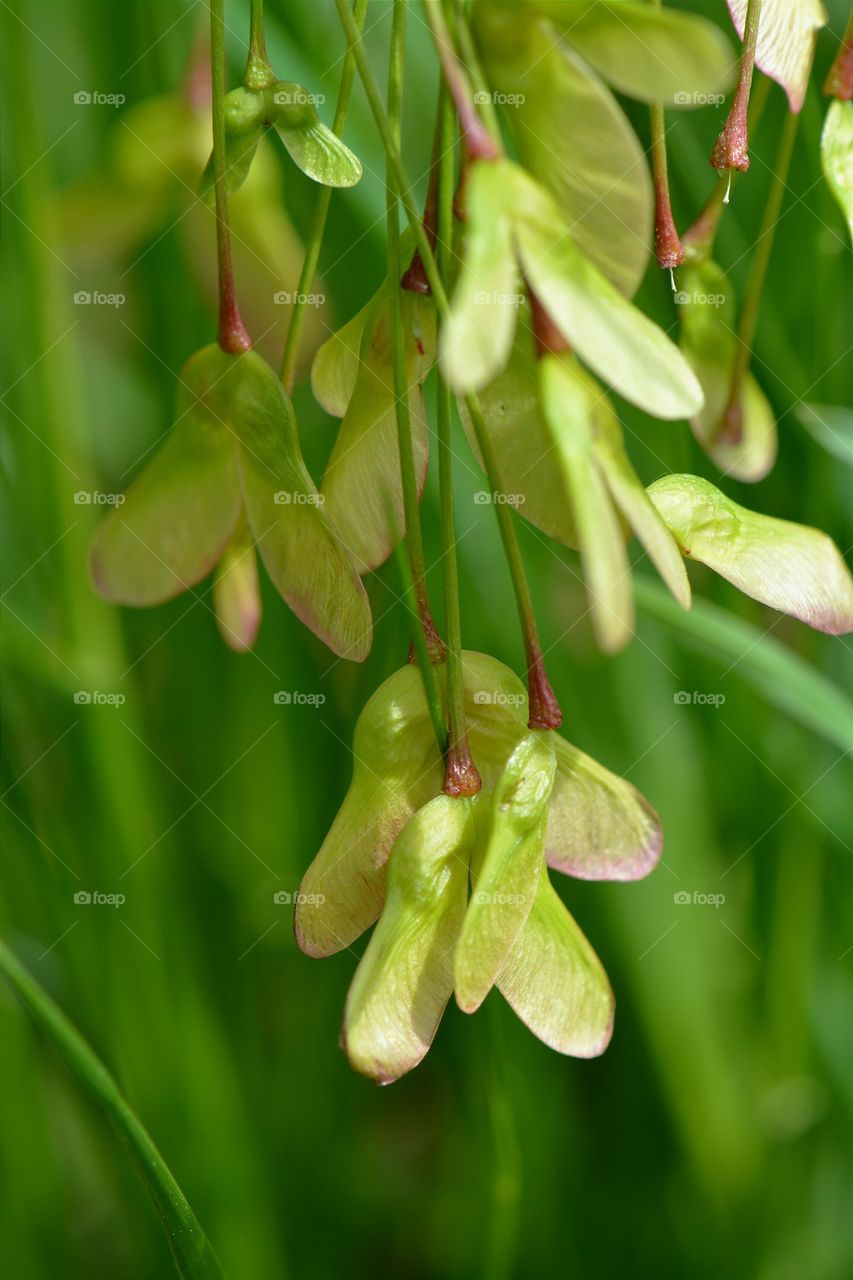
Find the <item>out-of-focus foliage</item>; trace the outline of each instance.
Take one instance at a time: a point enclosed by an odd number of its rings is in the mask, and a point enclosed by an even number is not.
[[[366,582],[378,628],[364,666],[335,660],[261,581],[265,619],[254,653],[231,653],[218,634],[209,579],[157,609],[115,609],[94,596],[86,571],[90,542],[110,495],[124,491],[172,423],[175,373],[212,335],[213,224],[193,194],[210,146],[203,114],[192,154],[173,123],[147,152],[135,113],[182,92],[204,31],[203,7],[175,1],[61,5],[19,0],[0,11],[4,214],[2,335],[4,674],[3,935],[105,1060],[163,1152],[232,1277],[392,1276],[461,1280],[480,1275],[846,1280],[852,1271],[853,890],[843,687],[850,677],[849,648],[745,597],[707,568],[690,565],[696,613],[668,609],[635,542],[638,636],[616,659],[595,650],[576,553],[520,520],[553,681],[572,743],[636,785],[659,812],[666,836],[661,866],[638,885],[551,881],[608,971],[618,1011],[608,1052],[591,1062],[568,1061],[534,1039],[493,991],[476,1019],[449,1007],[428,1060],[388,1091],[354,1075],[335,1045],[345,995],[364,942],[319,963],[300,955],[292,936],[293,896],[351,782],[354,721],[372,692],[404,663],[409,635],[393,561]],[[684,422],[660,423],[618,401],[627,451],[645,484],[669,471],[702,476],[745,506],[826,530],[844,550],[852,543],[849,468],[826,446],[850,401],[853,298],[848,227],[820,173],[821,85],[848,15],[834,0],[806,97],[757,333],[754,369],[779,425],[779,461],[756,487],[723,480]],[[5,1269],[19,1280],[169,1277],[170,1254],[141,1184],[112,1135],[1,988],[0,1228]],[[323,339],[367,304],[384,279],[382,155],[359,88],[345,139],[365,165],[361,184],[334,196],[321,267],[325,306],[313,308],[296,403],[302,449],[317,483],[341,425],[317,406],[306,383],[308,360]],[[245,187],[235,269],[248,326],[276,360],[304,239],[318,188],[276,147],[262,143]],[[465,645],[524,670],[508,583],[481,472],[458,424],[454,439]],[[344,44],[329,0],[268,0],[270,53],[278,73],[327,96],[318,113],[329,124]],[[721,225],[714,255],[741,298],[787,100],[775,87]],[[668,137],[675,218],[686,227],[717,181],[707,157],[727,108],[705,105],[674,117]],[[404,142],[413,175],[428,171],[436,72],[425,29],[411,17]],[[667,278],[650,267],[636,301],[675,340],[678,320]],[[228,0],[231,85],[242,76],[248,5]],[[373,0],[366,45],[383,78],[388,32],[386,0]],[[710,18],[738,56],[726,6],[686,2],[674,8]],[[149,175],[119,178],[112,158],[118,140],[130,142]],[[255,169],[265,152],[272,200],[251,204]],[[645,146],[645,108],[618,100]],[[122,304],[75,301],[75,295],[121,295]],[[434,474],[423,497],[436,528]]]

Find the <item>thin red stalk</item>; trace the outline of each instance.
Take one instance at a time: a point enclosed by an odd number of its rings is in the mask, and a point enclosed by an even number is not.
[[[739,77],[738,82],[727,119],[712,152],[710,163],[717,171],[735,170],[744,172],[749,168],[748,141],[748,109],[753,73],[762,0],[748,0]]]

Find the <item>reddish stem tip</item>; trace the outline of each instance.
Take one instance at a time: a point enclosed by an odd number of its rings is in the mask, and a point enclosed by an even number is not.
[[[721,440],[732,445],[736,445],[742,442],[744,425],[742,403],[739,395],[731,398],[726,408],[720,423],[719,434]]]
[[[446,660],[446,647],[435,624],[428,606],[424,601],[419,601],[419,611],[427,655],[431,665],[436,666],[442,665]],[[417,660],[417,652],[414,643],[410,642],[408,653],[408,662],[414,664]]]
[[[672,269],[684,263],[686,253],[675,224],[668,191],[664,184],[656,184],[655,252],[659,266],[663,269]]]
[[[466,734],[460,742],[452,745],[448,748],[445,772],[444,793],[453,797],[474,796],[481,790],[482,783],[481,778],[472,758]]]
[[[230,354],[238,354],[252,348],[252,341],[239,313],[236,302],[232,301],[223,305],[220,315],[218,339],[221,349]]]
[[[558,354],[571,351],[571,346],[551,318],[549,314],[532,289],[528,285],[528,295],[531,307],[534,337],[536,344],[538,359],[547,354]]]
[[[745,173],[749,167],[747,111],[749,97],[748,88],[745,93],[738,91],[729,113],[724,127],[718,137],[711,154],[710,165],[718,171],[734,170]]]
[[[431,295],[431,287],[425,272],[419,251],[416,250],[409,267],[400,279],[400,286],[403,290],[424,295]]]
[[[541,655],[537,655],[528,668],[529,728],[556,729],[562,724],[563,716],[559,703],[547,677]]]
[[[847,101],[853,98],[853,32],[844,41],[829,71],[823,90],[824,94],[829,95],[843,101]]]

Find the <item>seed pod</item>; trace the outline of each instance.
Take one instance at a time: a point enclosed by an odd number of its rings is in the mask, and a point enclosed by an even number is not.
[[[388,282],[364,311],[319,350],[312,381],[319,400],[334,413],[343,403],[343,420],[320,487],[330,516],[360,572],[364,573],[381,565],[405,532],[405,524],[396,418],[396,402],[386,290]],[[405,366],[415,470],[419,493],[426,481],[429,447],[429,432],[422,385],[435,359],[435,312],[432,299],[401,291],[400,301],[405,342]]]
[[[353,187],[360,180],[363,172],[361,163],[348,147],[321,121],[311,94],[301,86],[293,82],[279,81],[266,89],[266,105],[268,118],[275,127],[291,158],[300,170],[313,180],[329,187]]]
[[[230,422],[240,445],[238,453],[239,470],[247,515],[260,555],[277,589],[299,618],[338,655],[357,661],[365,659],[373,637],[370,607],[363,587],[341,539],[324,513],[322,500],[301,457],[292,406],[276,375],[255,352],[242,353],[228,387]]]
[[[440,357],[445,377],[458,393],[478,391],[501,372],[509,357],[518,314],[518,300],[522,273],[558,331],[585,364],[628,399],[658,417],[671,419],[697,412],[702,403],[701,387],[683,357],[667,336],[615,288],[573,242],[554,198],[519,166],[504,159],[477,162],[471,166],[466,193],[468,226],[465,252],[448,319],[441,334]]]
[[[731,283],[717,264],[709,260],[701,264],[684,266],[679,273],[679,290],[676,296],[681,324],[680,347],[702,385],[705,405],[689,419],[693,433],[708,455],[722,471],[743,482],[755,482],[767,475],[775,461],[777,450],[777,428],[772,408],[751,372],[747,370],[738,408],[741,425],[740,439],[734,443],[723,428],[723,418],[729,403],[734,362],[737,347],[735,298]]]
[[[755,513],[732,501],[706,480],[692,475],[669,475],[655,482],[647,491],[687,557],[703,562],[746,594],[829,634],[844,634],[853,629],[853,579],[834,541],[817,529]]]
[[[658,815],[637,789],[554,732],[552,737],[556,755],[556,769],[554,785],[549,801],[546,840],[546,858],[549,866],[570,876],[585,880],[629,881],[645,876],[657,865],[663,845],[663,835]]]
[[[229,426],[224,382],[230,359],[216,346],[209,346],[192,357],[182,370],[178,386],[178,416],[165,444],[132,484],[124,501],[109,514],[95,535],[91,555],[91,576],[98,593],[111,602],[140,606],[155,605],[195,586],[216,565],[237,527],[242,507],[234,438]]]
[[[298,944],[308,955],[321,956],[332,954],[347,946],[377,919],[385,898],[386,863],[394,841],[411,816],[442,791],[443,770],[420,674],[416,667],[409,664],[390,677],[368,701],[357,722],[353,743],[353,775],[351,785],[323,845],[303,878],[294,915],[294,925]],[[463,651],[465,704],[470,746],[486,791],[494,786],[515,746],[527,735],[527,697],[523,685],[507,667],[486,655]],[[445,694],[446,669],[435,668],[442,698]]]
[[[543,867],[533,906],[497,980],[498,988],[517,1015],[538,1038],[558,1052],[580,1058],[591,1058],[603,1053],[611,1039],[615,1001],[607,975],[597,955],[550,883],[547,872]]]
[[[497,979],[533,905],[544,860],[544,844],[547,819],[547,803],[553,786],[556,763],[552,735],[536,731],[528,732],[507,760],[503,773],[495,785],[488,817],[479,833],[472,864],[474,890],[454,957],[454,987],[458,1006],[469,1014],[477,1009]]]
[[[229,92],[225,98],[225,171],[226,187],[229,195],[234,194],[246,180],[262,136],[266,109],[266,101],[264,93],[241,86]],[[198,195],[212,208],[215,202],[215,180],[214,159],[211,153],[199,184]]]
[[[213,603],[219,630],[226,644],[239,654],[253,647],[261,619],[261,598],[256,553],[248,530],[244,523],[229,544],[218,565],[213,587]]]
[[[380,1083],[389,1083],[416,1066],[428,1051],[453,987],[453,950],[460,933],[466,909],[469,859],[475,833],[474,812],[481,798],[455,799],[442,795],[429,802],[412,817],[395,842],[388,867],[387,894],[381,916],[355,974],[347,999],[342,1041],[352,1067]]]
[[[180,388],[181,415],[166,444],[131,487],[126,502],[111,513],[95,537],[90,567],[96,588],[108,599],[138,605],[159,603],[193,586],[215,566],[237,529],[244,508],[255,543],[278,590],[300,619],[340,656],[363,661],[373,639],[370,606],[360,580],[339,537],[322,511],[322,501],[305,467],[299,447],[292,407],[274,373],[253,350],[231,357],[214,344],[197,353],[184,368]]]

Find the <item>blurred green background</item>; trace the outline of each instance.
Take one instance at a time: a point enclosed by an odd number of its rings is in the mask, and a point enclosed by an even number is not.
[[[853,878],[844,695],[851,645],[779,618],[694,566],[695,594],[722,606],[737,623],[669,620],[649,590],[635,641],[619,658],[604,660],[593,648],[574,555],[520,526],[567,736],[638,785],[660,811],[667,836],[663,864],[639,885],[558,884],[605,963],[618,998],[614,1041],[600,1061],[563,1060],[533,1039],[494,994],[474,1019],[450,1007],[426,1063],[389,1090],[354,1076],[335,1045],[354,954],[311,962],[294,947],[290,907],[273,896],[294,891],[350,781],[352,725],[367,696],[405,660],[408,632],[393,561],[368,583],[379,629],[363,668],[334,660],[264,583],[265,618],[255,654],[235,656],[219,641],[208,584],[154,611],[112,610],[92,594],[86,549],[104,508],[74,502],[78,491],[119,493],[169,426],[181,363],[212,336],[210,227],[191,196],[209,136],[203,106],[193,116],[191,66],[205,50],[206,6],[169,0],[13,0],[2,5],[3,504],[4,700],[2,933],[110,1066],[165,1156],[234,1278],[547,1276],[839,1280],[853,1275]],[[5,987],[0,988],[0,1229],[5,1273],[19,1279],[170,1276],[169,1251],[143,1187],[110,1128],[34,1031]],[[723,488],[746,505],[825,528],[846,551],[852,541],[849,470],[804,432],[794,412],[799,400],[850,405],[853,293],[846,227],[819,174],[820,86],[844,25],[845,4],[832,3],[802,119],[758,329],[755,370],[780,419],[780,460],[768,479],[749,490],[727,479]],[[238,287],[265,354],[276,360],[287,311],[272,295],[294,288],[316,190],[270,145],[266,185],[239,214],[252,255],[238,259]],[[359,86],[346,137],[367,166],[357,190],[334,196],[321,267],[326,308],[310,320],[311,345],[370,297],[383,276],[383,160]],[[459,431],[457,478],[464,640],[522,670],[521,646],[492,511],[472,501],[483,482]],[[269,0],[269,48],[278,73],[326,94],[330,121],[344,47],[331,0]],[[776,87],[721,229],[717,254],[742,292],[769,182],[785,101]],[[706,159],[726,110],[713,107],[669,118],[675,218],[686,227],[716,181]],[[648,482],[668,468],[716,476],[685,425],[656,423],[622,406],[634,463]],[[436,69],[425,30],[412,6],[404,134],[412,173],[428,168]],[[295,398],[305,454],[318,477],[337,426],[315,406],[303,376]],[[672,332],[676,317],[666,277],[650,267],[639,302]],[[248,5],[228,0],[231,84],[242,72]],[[371,0],[367,44],[383,83],[389,6]],[[434,476],[423,507],[429,563],[438,560]],[[274,703],[277,689],[324,695],[322,706]],[[124,295],[121,306],[74,304],[78,291]],[[79,891],[124,894],[120,907],[74,902]],[[77,704],[77,690],[122,695],[122,704]],[[722,905],[678,904],[678,893],[725,895]],[[78,92],[124,96],[124,104],[74,102]],[[722,2],[689,6],[729,25]],[[716,704],[677,701],[680,690],[714,696]],[[776,670],[779,642],[801,661]],[[645,112],[626,106],[646,142]]]

